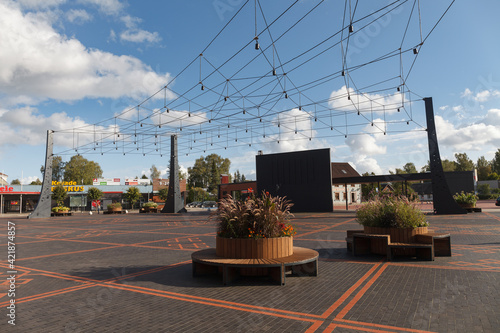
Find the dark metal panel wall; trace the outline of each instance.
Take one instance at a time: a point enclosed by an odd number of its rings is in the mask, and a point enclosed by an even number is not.
[[[267,191],[273,195],[285,196],[294,203],[292,210],[294,212],[331,212],[333,209],[331,175],[330,149],[319,149],[306,151],[276,154],[256,155],[257,187],[259,194],[263,191]]]

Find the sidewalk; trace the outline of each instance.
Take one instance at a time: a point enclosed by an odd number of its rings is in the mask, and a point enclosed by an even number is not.
[[[191,252],[215,246],[215,230],[213,224],[207,222],[208,212],[180,214],[76,214],[72,216],[43,219],[28,219],[20,217],[0,217],[0,225],[7,226],[7,221],[14,223],[16,228],[15,241],[15,299],[6,293],[0,293],[0,330],[11,331],[7,315],[9,300],[14,299],[17,331],[32,332],[318,332],[497,332],[500,322],[500,210],[490,213],[477,213],[455,216],[428,215],[431,230],[451,233],[452,257],[436,257],[436,261],[422,261],[401,257],[388,263],[384,256],[353,257],[346,249],[345,237],[347,229],[360,229],[353,212],[313,213],[297,213],[293,222],[299,233],[294,238],[294,245],[314,249],[320,253],[319,276],[286,277],[286,286],[276,285],[267,280],[253,277],[241,278],[225,288],[219,276],[192,277]],[[0,264],[0,272],[6,286],[11,275],[5,251]],[[0,236],[3,242],[7,236],[6,226]]]

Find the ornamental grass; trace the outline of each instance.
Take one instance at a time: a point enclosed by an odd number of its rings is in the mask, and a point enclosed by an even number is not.
[[[356,216],[359,223],[364,226],[371,227],[398,228],[411,228],[424,227],[428,226],[424,213],[417,207],[415,202],[410,201],[407,197],[403,196],[385,195],[378,195],[366,203],[363,204],[356,212]]]
[[[231,238],[268,238],[293,236],[297,233],[294,228],[289,222],[293,216],[290,212],[290,208],[294,205],[284,197],[273,197],[267,192],[263,192],[259,198],[252,193],[243,201],[237,200],[230,196],[219,201],[218,208],[209,218],[217,224],[217,233],[220,237]]]

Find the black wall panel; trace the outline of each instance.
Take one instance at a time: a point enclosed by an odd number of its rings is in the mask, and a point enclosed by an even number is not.
[[[331,172],[330,149],[320,149],[314,150],[276,154],[256,155],[257,187],[259,194],[263,191],[267,191],[274,196],[285,196],[294,203],[292,210],[294,212],[330,212],[333,210]]]

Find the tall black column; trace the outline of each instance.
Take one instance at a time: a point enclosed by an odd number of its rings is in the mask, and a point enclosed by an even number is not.
[[[428,139],[430,163],[434,210],[436,214],[440,215],[447,214],[466,214],[466,211],[457,204],[450,191],[446,180],[442,166],[439,150],[435,125],[432,98],[424,98],[426,113]]]
[[[165,205],[161,212],[164,213],[177,213],[186,212],[184,206],[184,202],[181,197],[179,181],[178,152],[177,154],[177,136],[172,134],[171,139],[170,168],[169,183],[167,198]]]
[[[51,192],[52,180],[53,142],[53,131],[48,129],[47,133],[46,154],[46,159],[45,164],[43,181],[39,199],[35,209],[27,218],[47,218],[51,216]]]

